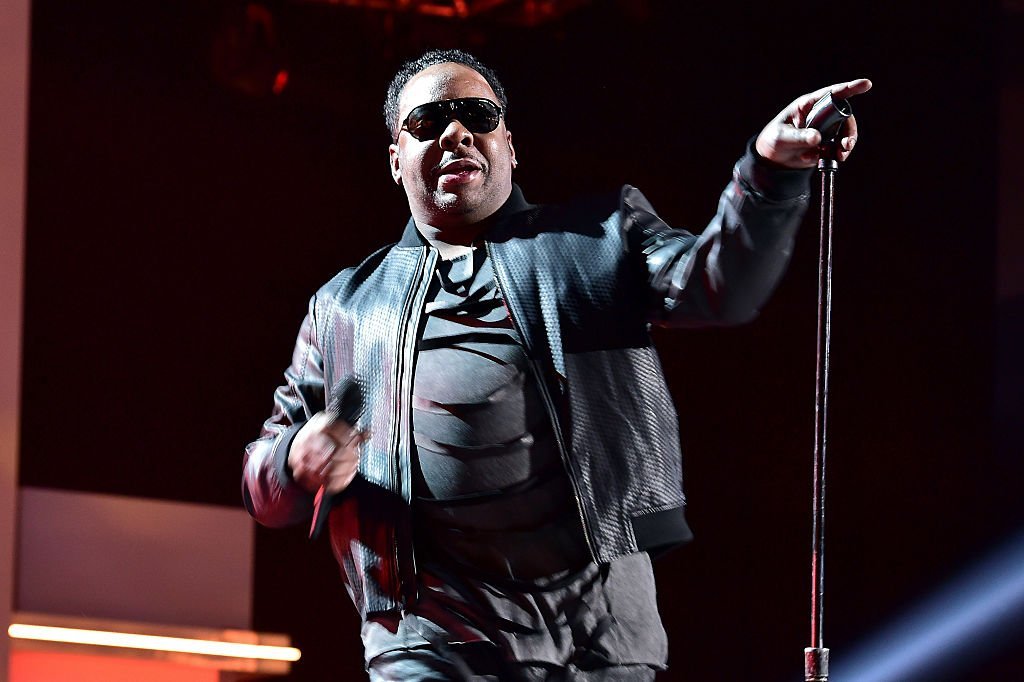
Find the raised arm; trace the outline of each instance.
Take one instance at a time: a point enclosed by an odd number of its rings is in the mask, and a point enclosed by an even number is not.
[[[643,255],[652,296],[651,322],[667,326],[694,326],[742,323],[753,319],[772,294],[791,256],[793,239],[808,205],[810,170],[819,156],[820,133],[800,128],[815,101],[831,89],[834,97],[848,97],[868,91],[872,84],[864,78],[823,88],[797,98],[767,124],[734,168],[733,179],[721,195],[717,213],[699,237],[666,225],[637,190],[630,188],[623,195],[624,226],[629,231],[632,250]],[[839,159],[847,159],[857,139],[856,121],[851,117],[840,140]]]

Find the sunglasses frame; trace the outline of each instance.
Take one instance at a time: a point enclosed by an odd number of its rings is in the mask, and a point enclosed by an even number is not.
[[[402,123],[399,132],[406,131],[415,139],[419,141],[429,141],[437,138],[445,127],[440,127],[435,136],[421,138],[408,127],[409,121],[417,111],[426,108],[430,109],[430,114],[439,118],[443,116],[442,124],[446,126],[453,120],[459,120],[472,134],[485,134],[495,131],[504,115],[502,107],[488,98],[478,97],[467,97],[434,101],[416,106],[411,110]],[[473,130],[458,114],[464,114],[466,103],[485,103],[497,111],[497,121],[494,126],[488,130]]]

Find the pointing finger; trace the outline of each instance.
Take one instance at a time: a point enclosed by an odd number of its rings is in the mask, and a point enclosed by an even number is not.
[[[869,79],[861,78],[843,83],[836,84],[830,87],[829,91],[832,91],[833,97],[842,98],[846,98],[851,97],[865,93],[871,89],[873,84]]]

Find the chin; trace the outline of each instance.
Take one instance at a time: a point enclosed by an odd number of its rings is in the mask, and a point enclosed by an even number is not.
[[[450,215],[462,215],[473,211],[478,208],[480,202],[475,202],[468,198],[459,194],[439,192],[433,195],[433,205],[439,212]]]

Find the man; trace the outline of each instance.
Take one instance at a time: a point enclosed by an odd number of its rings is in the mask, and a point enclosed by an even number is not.
[[[649,554],[689,540],[685,519],[676,415],[648,333],[649,325],[735,324],[753,318],[781,275],[807,202],[809,169],[817,161],[820,133],[800,127],[813,102],[830,88],[798,98],[766,127],[740,162],[710,225],[699,237],[666,226],[638,190],[627,185],[617,197],[548,207],[530,205],[511,179],[517,156],[504,118],[508,99],[493,72],[464,51],[434,51],[402,67],[391,84],[384,112],[394,140],[389,149],[393,179],[405,190],[412,216],[401,240],[333,278],[312,299],[272,415],[245,454],[245,505],[258,520],[273,527],[302,522],[329,509],[331,542],[350,595],[363,618],[362,635],[370,680],[644,680],[666,667],[667,643],[657,612]],[[865,93],[871,83],[859,80],[830,87],[836,98]],[[851,118],[837,155],[843,161],[853,148],[857,129]]]

